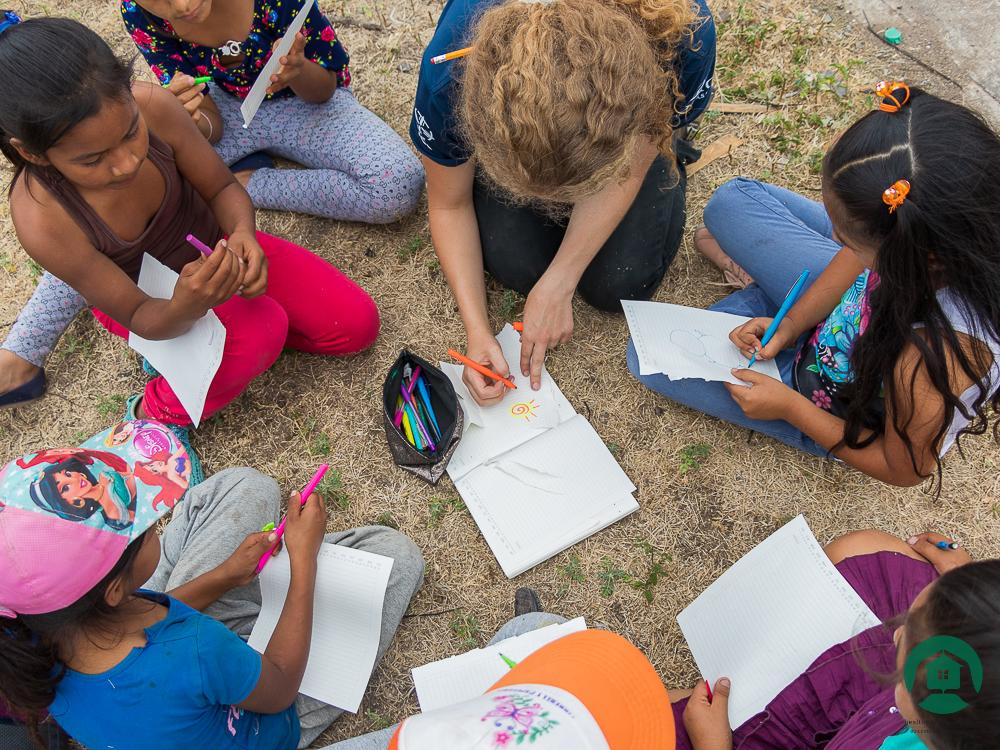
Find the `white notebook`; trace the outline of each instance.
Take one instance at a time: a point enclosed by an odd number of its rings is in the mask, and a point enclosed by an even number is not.
[[[729,705],[730,724],[735,729],[761,711],[775,696],[801,674],[824,651],[881,622],[829,560],[801,514],[766,539],[738,561],[676,617],[703,677],[713,685],[721,676],[729,677],[732,683]]]
[[[692,378],[746,385],[731,374],[732,368],[746,368],[748,360],[729,338],[731,331],[751,318],[726,313],[663,303],[630,301],[622,300],[623,308],[638,358],[641,375],[664,374],[672,380]],[[755,362],[753,370],[780,380],[780,373],[773,359]]]
[[[128,339],[129,346],[146,358],[149,362],[166,380],[196,427],[200,424],[208,391],[223,358],[226,330],[214,311],[210,310],[186,332],[172,339],[160,340],[149,340],[130,332]],[[146,253],[143,257],[138,284],[139,288],[152,298],[171,299],[179,276],[176,272]]]
[[[319,552],[314,604],[312,637],[308,661],[300,689],[303,694],[350,712],[357,712],[373,670],[380,638],[383,603],[393,562],[391,558],[343,546],[324,543]],[[260,576],[262,607],[248,642],[253,649],[264,653],[283,608],[290,580],[289,557],[283,549],[278,556],[269,561]]]
[[[510,667],[502,657],[519,662],[542,647],[569,634],[587,629],[583,616],[560,624],[554,624],[507,639],[493,645],[427,664],[412,670],[412,676],[421,711],[426,712],[463,702],[483,695],[489,688],[506,674]]]
[[[501,403],[486,408],[476,405],[461,379],[462,367],[441,363],[458,394],[468,425],[447,470],[505,574],[512,578],[639,509],[631,493],[636,489],[587,420],[576,413],[545,370],[540,391],[532,391],[525,377],[515,381],[520,387],[507,393]],[[497,337],[508,363],[519,364],[520,337],[509,325]]]

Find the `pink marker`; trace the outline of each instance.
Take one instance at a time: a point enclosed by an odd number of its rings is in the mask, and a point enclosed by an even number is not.
[[[309,496],[312,494],[325,474],[329,467],[328,463],[321,465],[312,478],[303,488],[300,494],[300,504],[304,505]],[[263,555],[261,557],[257,567],[257,573],[261,572],[273,554],[283,534],[287,520],[287,514],[275,529],[276,538],[274,546]]]
[[[410,384],[406,387],[411,397],[411,399],[417,384],[417,379],[420,375],[421,369],[419,365],[417,365],[411,375]],[[401,426],[403,412],[403,408],[399,406],[394,415],[394,425],[398,430]]]
[[[208,246],[192,234],[188,234],[186,237],[186,241],[200,251],[206,257],[211,255],[213,250]]]

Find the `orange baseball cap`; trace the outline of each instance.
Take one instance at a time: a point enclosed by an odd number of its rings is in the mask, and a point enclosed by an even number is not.
[[[647,658],[627,640],[609,631],[589,630],[562,637],[525,658],[481,697],[412,717],[403,722],[390,743],[390,750],[508,750],[529,742],[533,750],[675,750],[676,742],[673,715],[667,691]]]

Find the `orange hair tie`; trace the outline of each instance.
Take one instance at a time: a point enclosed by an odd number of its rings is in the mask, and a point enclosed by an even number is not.
[[[898,111],[910,100],[910,90],[907,84],[901,81],[880,81],[875,88],[875,92],[882,100],[877,108],[881,111],[893,113]],[[895,91],[902,91],[903,94],[901,102],[895,95]]]
[[[884,191],[882,197],[883,202],[889,206],[889,214],[893,213],[898,207],[904,203],[911,187],[909,181],[904,179],[900,179]]]

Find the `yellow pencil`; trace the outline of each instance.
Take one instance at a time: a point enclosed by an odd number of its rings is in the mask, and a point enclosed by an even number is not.
[[[439,64],[448,61],[463,57],[473,51],[474,47],[467,47],[444,54],[432,57],[430,62],[433,64]]]

